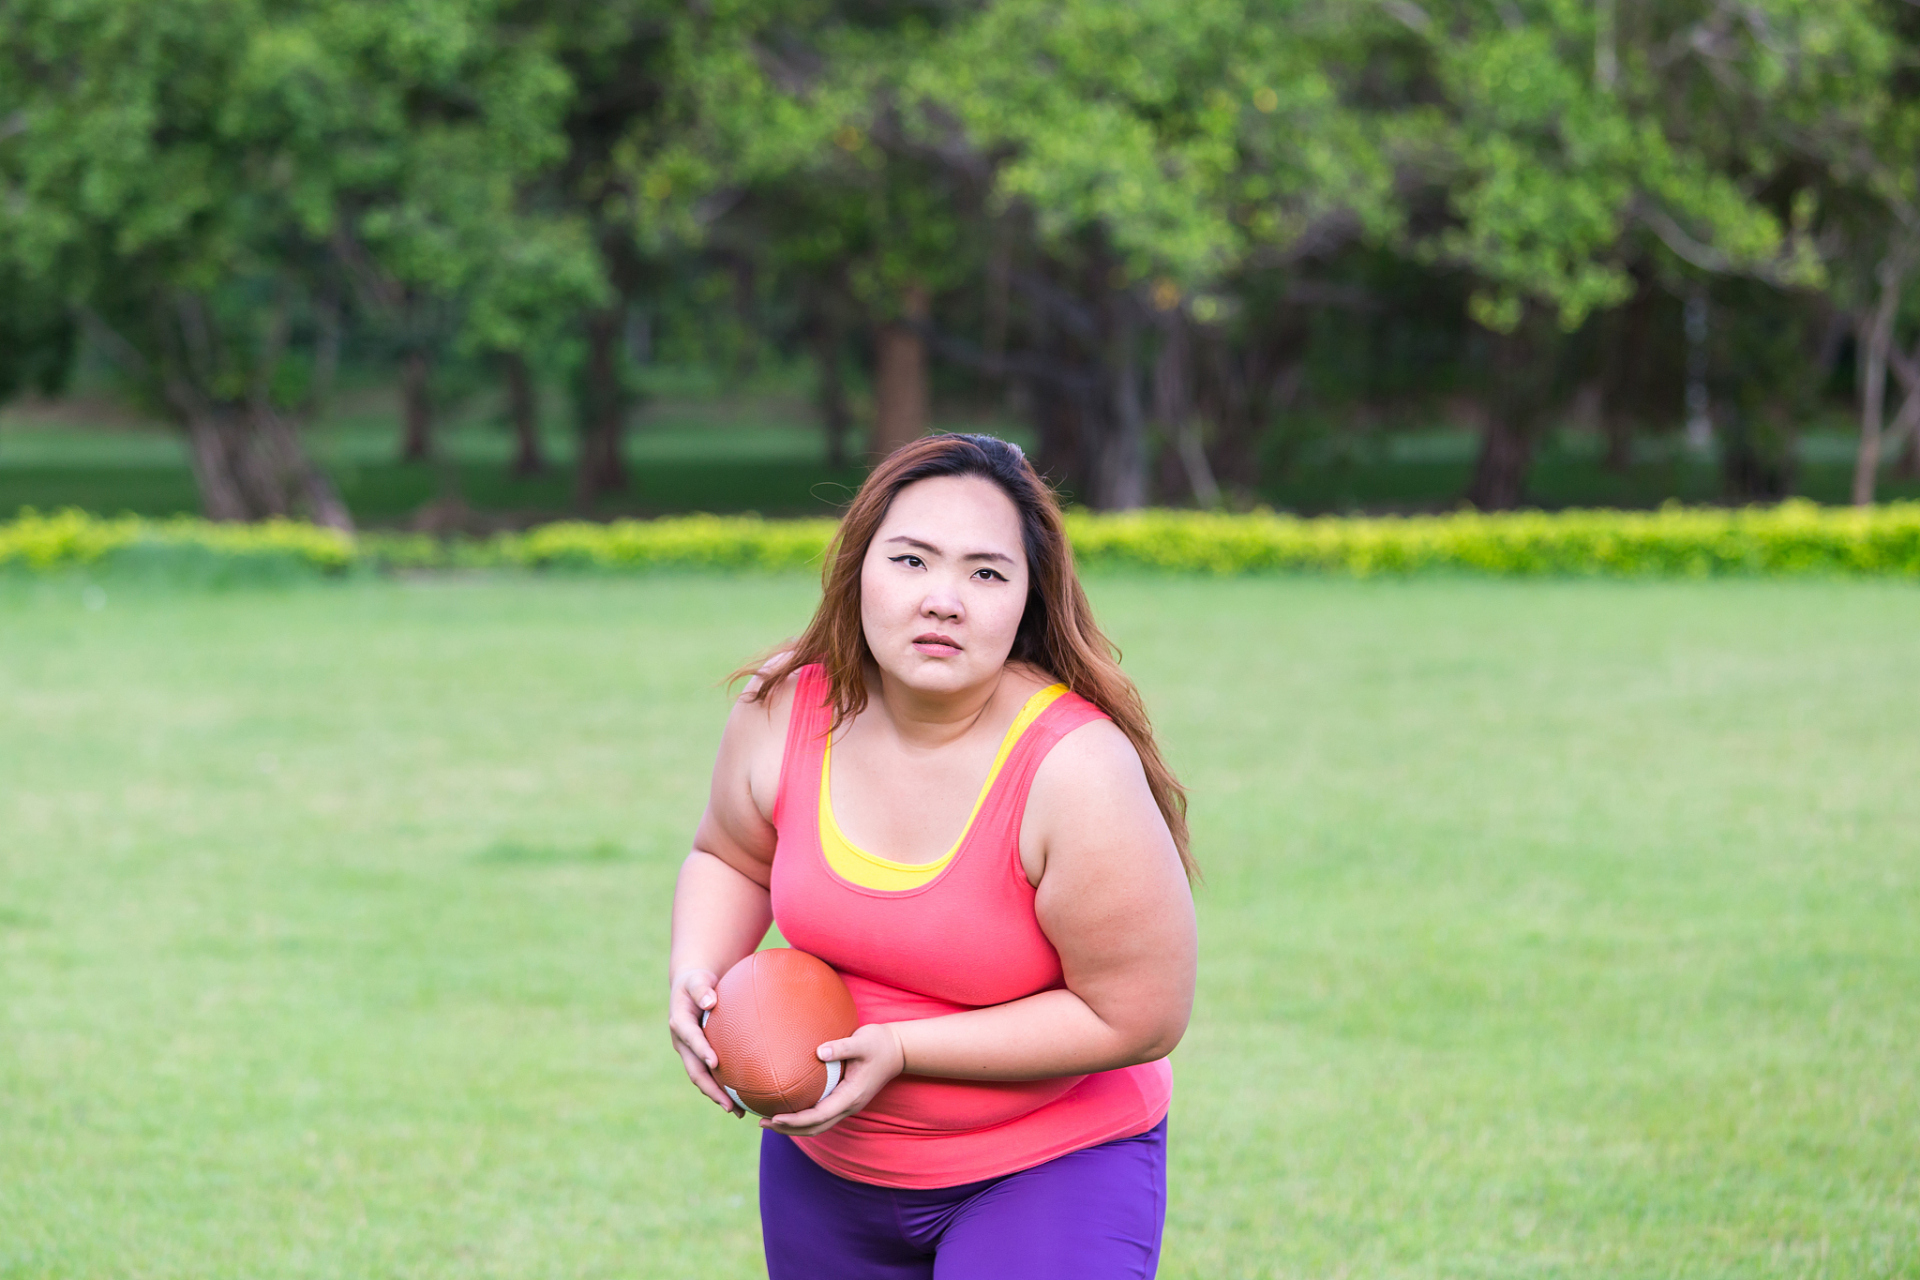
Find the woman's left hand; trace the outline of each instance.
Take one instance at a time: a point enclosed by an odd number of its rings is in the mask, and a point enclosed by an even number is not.
[[[821,1103],[802,1112],[778,1115],[761,1121],[761,1126],[789,1136],[811,1136],[824,1132],[866,1106],[881,1089],[903,1071],[906,1059],[900,1037],[889,1023],[862,1025],[851,1037],[822,1044],[817,1051],[821,1061],[840,1061],[843,1072],[840,1082]]]

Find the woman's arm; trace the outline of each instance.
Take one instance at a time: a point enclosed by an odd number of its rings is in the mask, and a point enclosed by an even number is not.
[[[1191,895],[1175,847],[1131,744],[1113,724],[1101,720],[1064,737],[1042,764],[1030,791],[1022,844],[1035,837],[1041,863],[1035,906],[1040,925],[1060,955],[1066,987],[988,1008],[928,1019],[861,1027],[852,1037],[822,1046],[822,1057],[845,1063],[844,1082],[822,1106],[768,1123],[782,1133],[820,1133],[864,1105],[898,1073],[965,1079],[1029,1079],[1093,1073],[1162,1058],[1180,1041],[1190,1015],[1195,981],[1197,942]]]
[[[715,766],[708,806],[678,878],[673,904],[668,1028],[691,1082],[715,1103],[734,1113],[738,1109],[710,1074],[716,1058],[699,1026],[702,1011],[713,1007],[718,976],[756,949],[773,920],[768,885],[776,836],[769,816],[778,783],[778,755],[768,771],[768,747],[780,744],[779,718],[767,704],[752,704],[737,702],[724,733]]]

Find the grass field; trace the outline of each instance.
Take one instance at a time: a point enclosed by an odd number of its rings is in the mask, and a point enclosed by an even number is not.
[[[1916,1277],[1920,1263],[1920,593],[1883,583],[1549,584],[1110,578],[1091,585],[1193,793],[1204,951],[1200,1008],[1176,1060],[1169,1277]],[[440,579],[183,591],[138,582],[0,579],[0,1277],[33,1277],[745,1277],[758,1273],[753,1134],[686,1088],[660,1026],[669,885],[702,802],[729,666],[799,624],[814,593],[804,578]]]

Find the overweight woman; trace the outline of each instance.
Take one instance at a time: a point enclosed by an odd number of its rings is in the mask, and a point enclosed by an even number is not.
[[[770,1280],[1003,1280],[1153,1276],[1165,1210],[1165,1149],[1171,1052],[1189,1020],[1197,954],[1182,790],[1160,756],[1137,692],[1120,670],[1076,579],[1056,500],[1016,447],[985,435],[940,435],[901,448],[871,473],[846,514],[828,558],[823,599],[804,635],[752,674],[724,729],[707,807],[675,890],[668,1027],[691,1082],[720,1108],[737,1109],[710,1073],[717,1059],[698,1026],[721,974],[756,948],[773,922],[792,946],[824,959],[845,978],[861,1019],[858,1030],[817,1050],[843,1067],[842,1082],[815,1108],[762,1121],[759,1198]]]

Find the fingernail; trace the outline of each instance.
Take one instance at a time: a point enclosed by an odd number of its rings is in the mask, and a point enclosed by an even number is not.
[[[702,1008],[711,1008],[714,1003],[714,997],[712,993],[706,993],[701,998],[699,1003]]]
[[[707,1066],[711,1069],[717,1066],[717,1059],[710,1055],[705,1060]]]

